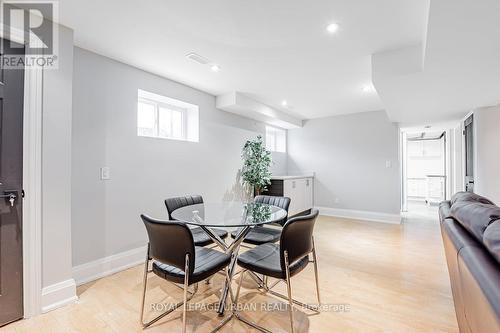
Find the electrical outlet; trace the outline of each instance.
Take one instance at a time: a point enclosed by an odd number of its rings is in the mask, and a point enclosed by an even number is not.
[[[103,180],[109,180],[110,178],[110,168],[108,167],[102,167],[100,170],[100,179]]]

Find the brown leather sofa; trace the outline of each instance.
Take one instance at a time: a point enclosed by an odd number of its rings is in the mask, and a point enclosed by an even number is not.
[[[461,192],[454,195],[452,199],[441,203],[439,211],[442,235],[450,278],[452,291],[459,328],[461,333],[479,333],[500,332],[500,207],[494,205],[490,200],[472,193]]]

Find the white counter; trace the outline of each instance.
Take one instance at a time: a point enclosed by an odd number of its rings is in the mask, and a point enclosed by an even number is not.
[[[314,176],[314,174],[304,174],[300,175],[276,175],[271,176],[271,180],[287,180],[294,179],[309,178],[313,178]]]
[[[314,173],[309,174],[293,175],[272,176],[271,179],[273,183],[270,190],[273,194],[271,195],[284,196],[289,197],[291,200],[289,208],[289,216],[292,216],[301,213],[310,209],[313,207],[313,197]]]

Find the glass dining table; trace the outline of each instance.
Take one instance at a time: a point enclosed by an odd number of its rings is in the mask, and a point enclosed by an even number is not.
[[[239,251],[240,245],[244,238],[253,227],[272,223],[280,221],[286,217],[287,213],[285,210],[275,206],[259,203],[250,203],[225,202],[221,203],[210,203],[198,204],[187,206],[177,209],[171,213],[172,217],[181,222],[191,225],[201,227],[214,242],[226,253],[232,256],[227,272],[228,280],[226,280],[219,302],[218,311],[219,315],[223,315],[225,310],[228,293],[233,276],[235,271],[236,261]],[[211,228],[218,228],[225,229],[230,232],[237,229],[236,237],[232,241],[227,243],[216,234]]]

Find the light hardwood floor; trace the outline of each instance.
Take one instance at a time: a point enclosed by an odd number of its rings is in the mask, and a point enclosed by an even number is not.
[[[295,322],[296,332],[406,332],[458,332],[443,249],[437,220],[409,218],[399,225],[320,217],[316,225],[315,235],[319,266],[322,304],[347,305],[348,311],[325,311],[317,315],[301,310],[295,311]],[[0,332],[142,332],[138,322],[142,279],[142,265],[78,287],[79,302],[31,319],[17,322],[0,329]],[[288,312],[284,311],[261,311],[261,304],[270,303],[275,308],[285,303],[279,299],[256,292],[252,279],[246,279],[241,290],[240,301],[257,303],[257,311],[244,312],[245,316],[275,332],[289,332]],[[313,267],[309,267],[291,280],[294,298],[310,303],[315,303],[315,292]],[[207,332],[219,322],[220,318],[208,308],[188,312],[188,332]],[[167,297],[167,293],[179,301],[182,297],[182,292],[153,276],[148,302],[166,303],[175,300]],[[200,289],[191,302],[199,305],[216,303],[223,277],[217,276],[211,285],[200,284]],[[176,311],[143,332],[181,332],[180,311]],[[219,332],[254,332],[247,326],[234,320]],[[286,292],[281,284],[277,291]]]

